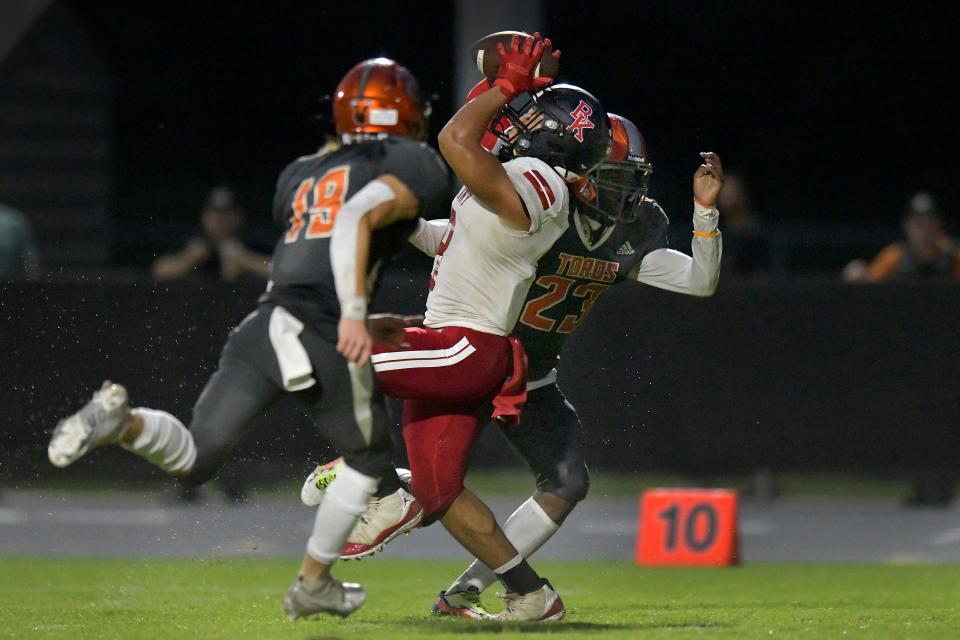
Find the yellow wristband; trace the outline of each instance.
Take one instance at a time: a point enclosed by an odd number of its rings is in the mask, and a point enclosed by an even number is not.
[[[719,234],[719,230],[715,230],[711,232],[705,232],[694,230],[693,235],[697,237],[707,238],[711,238],[715,237]]]

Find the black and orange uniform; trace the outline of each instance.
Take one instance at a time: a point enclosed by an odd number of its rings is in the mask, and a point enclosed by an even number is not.
[[[330,153],[298,158],[285,169],[278,180],[273,209],[274,220],[285,230],[274,247],[270,284],[261,301],[284,305],[306,324],[334,343],[340,312],[330,257],[330,243],[337,209],[370,181],[384,174],[391,175],[407,186],[420,203],[421,215],[437,215],[448,210],[450,198],[448,172],[440,156],[424,143],[404,138],[387,139],[345,145]],[[388,260],[403,246],[418,223],[417,218],[399,221],[372,233],[367,273],[376,276]],[[373,291],[378,279],[369,278]]]
[[[529,379],[532,383],[548,375],[555,366],[565,340],[586,318],[598,298],[610,287],[627,279],[630,273],[650,251],[667,247],[668,221],[660,206],[648,199],[637,221],[592,229],[582,216],[572,214],[569,228],[538,263],[536,278],[528,294],[524,308],[514,332],[523,342],[529,361]]]
[[[365,372],[370,380],[358,381],[358,372],[335,350],[340,312],[330,255],[331,239],[339,210],[366,184],[384,174],[395,176],[418,198],[422,214],[437,216],[449,203],[449,181],[445,166],[436,153],[424,143],[405,138],[386,138],[345,144],[336,151],[298,158],[283,171],[278,181],[272,214],[282,229],[273,254],[271,280],[256,309],[230,335],[221,355],[219,366],[196,403],[190,428],[199,454],[189,481],[201,483],[213,475],[254,417],[288,392],[301,405],[353,469],[374,477],[395,477],[390,460],[391,446],[387,414],[382,396],[375,391],[371,372]],[[372,291],[382,266],[404,244],[418,220],[405,220],[374,231],[371,238],[368,279]]]
[[[651,200],[646,202],[636,221],[593,229],[585,217],[572,212],[570,227],[538,263],[537,274],[514,332],[523,342],[529,360],[528,397],[520,428],[501,427],[504,434],[536,475],[538,489],[555,494],[572,504],[582,499],[587,491],[588,476],[580,442],[580,422],[574,407],[566,400],[556,384],[556,368],[564,341],[586,318],[599,297],[612,286],[628,279],[631,272],[649,253],[667,246],[668,219],[658,204]]]

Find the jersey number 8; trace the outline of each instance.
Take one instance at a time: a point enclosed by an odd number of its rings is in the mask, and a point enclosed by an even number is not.
[[[318,180],[312,177],[303,180],[296,190],[292,204],[293,214],[290,219],[290,227],[285,236],[285,242],[289,244],[298,240],[301,229],[305,226],[304,215],[310,214],[304,238],[309,239],[331,237],[336,216],[342,205],[348,188],[349,166],[339,166],[328,171]]]

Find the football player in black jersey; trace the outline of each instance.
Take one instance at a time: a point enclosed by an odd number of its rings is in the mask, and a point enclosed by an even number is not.
[[[286,393],[300,403],[331,443],[343,454],[344,465],[319,508],[301,572],[284,599],[284,610],[291,619],[322,612],[346,616],[363,604],[366,595],[359,585],[342,583],[330,577],[330,567],[380,482],[379,496],[395,495],[414,525],[420,509],[401,486],[391,463],[390,425],[382,396],[376,392],[369,360],[372,341],[366,326],[366,304],[379,269],[417,227],[418,216],[445,213],[450,199],[448,172],[438,154],[421,141],[426,135],[428,110],[411,72],[390,59],[376,58],[358,64],[341,80],[332,106],[341,143],[340,147],[297,159],[280,174],[274,201],[274,217],[283,230],[273,253],[271,279],[257,309],[230,333],[216,370],[195,404],[189,429],[170,413],[146,408],[131,408],[124,387],[107,381],[86,406],[58,424],[47,449],[52,464],[64,468],[96,447],[117,443],[188,484],[204,483],[216,472],[254,417]]]

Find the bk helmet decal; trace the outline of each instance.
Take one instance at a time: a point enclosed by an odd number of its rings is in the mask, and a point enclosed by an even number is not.
[[[606,159],[611,143],[611,125],[605,110],[594,96],[582,88],[567,84],[554,84],[505,106],[489,125],[489,132],[500,138],[497,153],[502,162],[518,156],[534,157],[544,161],[569,183],[576,183],[596,169]]]
[[[569,113],[573,120],[567,129],[573,133],[574,137],[577,141],[582,143],[584,140],[584,130],[596,128],[590,117],[593,113],[593,109],[582,99],[576,108]]]

